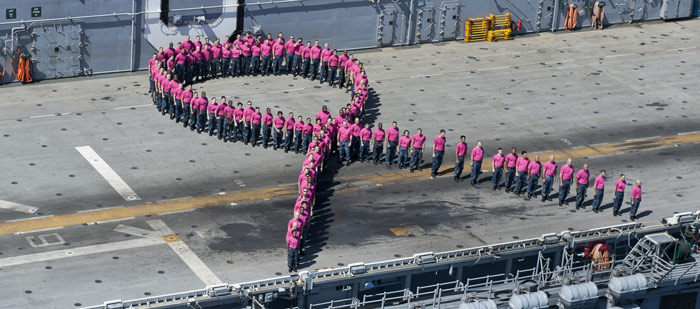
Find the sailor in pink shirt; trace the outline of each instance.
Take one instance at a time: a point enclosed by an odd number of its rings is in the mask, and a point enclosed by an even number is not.
[[[594,188],[595,192],[592,204],[592,208],[595,213],[597,213],[601,205],[603,198],[606,178],[605,177],[605,170],[602,170],[599,175],[595,178],[594,183]],[[616,211],[614,209],[614,215],[616,215]]]
[[[212,101],[210,105],[209,103],[207,107],[208,121],[208,129],[205,131],[209,133],[209,136],[212,136],[214,133],[214,131],[217,126],[217,116],[216,116],[219,105],[216,98],[212,96]]]
[[[244,40],[243,45],[240,46],[241,54],[241,67],[240,71],[242,75],[246,75],[250,74],[251,54],[251,46],[247,40]]]
[[[566,200],[570,190],[573,175],[574,171],[574,168],[572,164],[572,159],[569,158],[566,163],[561,167],[559,175],[560,175],[560,181],[558,197],[559,201],[559,207],[563,204],[569,205]]]
[[[307,41],[305,46],[298,48],[302,51],[301,57],[302,55],[301,62],[301,69],[299,74],[305,79],[307,78],[310,72],[311,64],[311,50],[312,46],[310,41]]]
[[[281,149],[283,146],[284,127],[286,121],[283,115],[283,112],[279,111],[278,110],[277,115],[273,120],[273,138],[274,140],[273,149],[276,150],[279,148]]]
[[[227,106],[226,102],[226,98],[222,95],[220,103],[217,107],[215,116],[217,121],[216,125],[217,139],[222,140],[225,133],[225,110]]]
[[[400,132],[396,121],[392,122],[392,127],[387,130],[387,141],[386,160],[386,164],[387,168],[391,168],[395,159],[397,158],[396,153],[397,147],[398,145]]]
[[[527,180],[528,166],[530,162],[526,151],[522,151],[520,157],[516,161],[516,173],[517,181],[514,190],[516,195],[520,195],[523,190],[526,189],[527,184]]]
[[[348,165],[351,161],[350,149],[349,148],[351,144],[351,131],[348,125],[347,121],[343,121],[341,126],[338,130],[338,138],[337,136],[338,144],[338,148],[339,158],[341,165],[345,160]]]
[[[271,57],[272,53],[272,46],[273,42],[270,42],[272,41],[266,39],[264,43],[260,44],[261,54],[262,58],[261,67],[260,72],[261,70],[261,75],[268,75],[270,71],[270,66],[272,61]]]
[[[320,78],[319,73],[319,68],[321,53],[321,49],[318,41],[315,41],[314,45],[311,49],[310,51],[311,55],[311,68],[310,73],[311,81],[315,80],[316,78]]]
[[[482,147],[482,142],[479,140],[477,143],[476,147],[473,148],[471,154],[471,186],[476,186],[478,178],[481,173],[482,159],[483,161],[484,151]]]
[[[377,128],[373,132],[373,162],[376,166],[379,161],[383,151],[385,136],[386,135],[381,122],[379,122]]]
[[[261,53],[262,49],[261,47],[261,43],[257,41],[255,41],[251,46],[250,50],[251,52],[251,74],[256,77],[258,73],[258,69],[260,68],[261,60]]]
[[[308,145],[312,142],[313,130],[313,125],[311,122],[311,118],[307,118],[303,128],[303,151],[305,155],[307,153]]]
[[[252,147],[255,147],[260,139],[260,134],[262,119],[262,115],[259,107],[255,107],[255,111],[251,116],[251,128],[252,134],[251,141]]]
[[[422,128],[419,128],[416,134],[413,135],[411,139],[411,155],[412,153],[410,164],[410,172],[412,172],[416,169],[422,170],[422,166],[421,166],[423,154],[423,145],[427,138],[422,132]]]
[[[221,72],[223,77],[228,77],[231,73],[231,61],[232,55],[230,47],[231,44],[227,41],[222,47],[221,49],[222,63]]]
[[[229,100],[227,105],[224,110],[225,116],[223,120],[224,122],[223,126],[224,142],[228,142],[229,140],[234,141],[235,139],[235,123],[234,114],[237,109],[236,108],[231,100]]]
[[[630,209],[630,219],[634,221],[637,217],[637,213],[639,205],[641,202],[642,198],[642,194],[641,181],[637,180],[631,192],[632,197],[631,198],[632,205]]]
[[[586,196],[588,185],[590,174],[588,170],[588,165],[584,164],[582,169],[577,172],[576,175],[577,184],[576,209],[578,209],[582,207]]]
[[[626,185],[625,175],[621,174],[619,178],[620,179],[616,181],[615,186],[615,196],[613,204],[613,216],[617,216],[618,215],[623,202],[624,197],[624,193]]]
[[[543,178],[542,197],[542,202],[545,202],[545,200],[551,200],[550,195],[553,185],[557,171],[558,166],[555,160],[554,156],[550,156],[548,161],[543,165],[543,172],[544,180]]]
[[[197,122],[198,122],[199,114],[199,105],[198,107],[199,100],[199,96],[197,92],[193,92],[193,96],[190,102],[190,107],[192,112],[190,116],[190,122],[185,124],[190,125],[190,130],[193,131],[195,130]]]
[[[329,79],[330,75],[330,73],[329,60],[333,52],[329,47],[328,43],[324,43],[324,48],[321,52],[321,70],[319,74],[319,79],[321,84]]]
[[[342,89],[345,85],[346,77],[346,62],[347,62],[349,58],[347,50],[343,50],[343,52],[338,58],[339,71],[338,74],[338,87]]]
[[[273,128],[273,115],[270,108],[266,108],[266,112],[263,116],[262,121],[262,125],[263,133],[262,142],[263,148],[267,149],[268,142],[272,134]]]
[[[536,155],[534,160],[528,164],[528,172],[529,176],[528,183],[528,190],[527,188],[528,195],[527,199],[529,199],[534,195],[536,195],[536,191],[539,179],[541,174],[541,170],[542,164],[540,163],[539,156]]]
[[[433,143],[431,177],[433,179],[435,178],[438,172],[443,160],[445,150],[446,138],[445,136],[446,132],[444,129],[441,129],[439,135],[434,139]]]
[[[229,139],[235,141],[243,140],[245,123],[244,118],[244,113],[243,104],[240,102],[238,102],[237,107],[233,113],[233,117],[234,129],[231,133],[232,137]]]
[[[183,40],[181,45],[184,50],[189,53],[192,49],[193,47],[193,43],[190,39],[190,35],[186,35],[185,40]]]
[[[286,238],[287,249],[287,253],[288,269],[290,273],[297,270],[298,264],[298,253],[300,240],[298,231],[294,230],[289,237]]]
[[[321,120],[321,123],[327,123],[327,120],[332,117],[326,105],[323,105],[322,108],[323,109],[316,114],[316,118]]]
[[[454,175],[454,181],[457,182],[461,181],[461,175],[463,171],[468,146],[466,142],[466,138],[463,134],[460,138],[460,142],[456,145],[455,150],[455,155],[456,155]]]
[[[273,73],[275,76],[279,76],[282,72],[282,66],[284,50],[284,45],[283,41],[279,38],[278,38],[277,42],[273,44],[272,49],[273,53],[273,57],[272,62],[273,62],[272,69]]]
[[[211,57],[212,64],[211,71],[212,77],[216,77],[218,76],[218,72],[222,69],[221,56],[221,46],[219,43],[219,39],[216,39],[214,44],[211,49],[212,53],[212,59]]]
[[[243,114],[245,123],[243,135],[243,140],[245,145],[246,145],[250,142],[252,142],[252,127],[253,129],[252,122],[252,118],[256,111],[256,109],[252,107],[252,102],[248,100],[247,105],[247,106],[244,110]]]
[[[334,86],[334,83],[336,79],[339,61],[339,59],[337,55],[337,50],[333,50],[331,54],[328,58],[328,69],[327,78],[325,79],[329,84],[329,86]]]
[[[184,83],[180,82],[174,89],[173,92],[173,96],[175,99],[175,104],[173,107],[173,113],[171,113],[171,117],[170,118],[171,120],[175,118],[179,119],[180,115],[182,112],[182,94],[184,91]]]
[[[284,50],[286,55],[285,60],[285,74],[291,74],[292,72],[295,52],[296,52],[297,43],[294,39],[294,36],[290,36],[289,40],[285,43],[284,44]]]
[[[300,115],[294,125],[294,149],[295,153],[299,153],[299,152],[303,151],[303,134],[304,124],[303,117]]]
[[[369,157],[369,152],[372,135],[372,131],[370,130],[369,125],[370,124],[366,123],[359,133],[360,137],[361,144],[360,147],[361,148],[360,153],[360,161],[363,162]]]
[[[187,127],[189,119],[189,117],[191,113],[191,107],[190,103],[192,99],[193,95],[191,85],[188,85],[186,89],[183,91],[182,96],[183,109],[180,116],[182,116],[177,120],[183,122],[183,127]]]
[[[404,129],[403,134],[398,140],[399,151],[398,154],[398,160],[397,164],[399,169],[407,168],[408,164],[408,159],[409,151],[412,139],[409,135],[409,131]]]
[[[492,170],[493,174],[492,179],[492,190],[496,190],[499,186],[501,177],[503,173],[504,167],[505,157],[504,157],[502,148],[498,148],[497,153],[493,156],[492,161]]]

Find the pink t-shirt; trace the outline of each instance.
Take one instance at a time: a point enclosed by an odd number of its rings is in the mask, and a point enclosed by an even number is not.
[[[252,124],[261,124],[261,120],[262,116],[260,113],[253,113],[252,118]]]
[[[577,172],[576,177],[578,181],[578,184],[588,184],[589,180],[589,171],[585,171],[582,169]]]
[[[231,57],[231,50],[228,48],[222,48],[222,57],[226,59],[232,58]]]
[[[457,144],[456,148],[456,152],[457,156],[464,156],[466,155],[467,147],[468,149],[467,143],[461,143],[461,142]]]
[[[249,107],[245,109],[244,112],[245,121],[251,121],[253,113],[254,115],[255,113],[255,109],[251,107]]]
[[[426,139],[426,136],[422,134],[421,135],[417,134],[414,134],[412,138],[413,144],[413,148],[421,149]]]
[[[382,129],[375,129],[373,133],[375,141],[381,143],[383,142],[385,135],[385,131]]]
[[[503,164],[505,160],[505,158],[503,155],[495,154],[492,159],[493,165],[495,167],[503,167]]]
[[[434,147],[436,151],[444,151],[444,147],[446,142],[446,139],[443,137],[437,136],[434,140]]]
[[[329,66],[333,67],[337,67],[338,63],[338,57],[336,55],[332,55],[332,53],[328,58],[328,60]]]
[[[216,45],[211,49],[212,53],[212,57],[215,58],[219,58],[221,55],[221,50],[220,46]]]
[[[285,122],[287,131],[288,130],[293,130],[295,125],[295,120],[292,118],[288,118]]]
[[[285,118],[283,117],[275,117],[273,120],[273,122],[275,126],[275,128],[280,129],[282,129],[284,126],[285,122]]]
[[[284,44],[285,49],[287,54],[292,54],[296,51],[295,42],[291,41],[288,41],[288,42]]]
[[[311,54],[311,58],[316,60],[320,58],[321,52],[321,48],[317,46],[312,46],[310,52]]]
[[[349,128],[341,127],[338,131],[338,133],[340,141],[347,142],[348,142],[350,138],[351,132]]]
[[[174,91],[173,89],[173,93],[175,96],[176,100],[181,100],[182,98],[182,94],[184,90],[178,87],[177,89],[176,87]]]
[[[272,114],[267,113],[263,115],[262,122],[267,126],[271,126],[273,123],[273,118]]]
[[[536,161],[532,161],[528,164],[528,168],[531,174],[533,175],[537,175],[540,173],[541,167],[541,163]]]
[[[626,181],[618,180],[615,185],[617,193],[618,192],[624,192],[626,184]]]
[[[394,127],[387,129],[387,138],[389,142],[397,142],[399,138],[399,129],[397,128],[392,128]]]
[[[240,58],[241,54],[241,50],[238,48],[232,48],[231,53],[231,57],[234,58]]]
[[[297,249],[299,244],[299,238],[289,235],[291,236],[287,237],[287,243],[289,248],[292,249]]]
[[[176,63],[179,65],[183,65],[185,64],[186,56],[183,54],[178,54],[175,58]]]
[[[604,189],[605,183],[606,178],[601,175],[600,175],[598,176],[597,176],[594,182],[595,188],[600,190]]]
[[[543,169],[545,176],[553,176],[557,168],[557,164],[556,162],[552,162],[548,161],[543,165]]]
[[[321,120],[321,123],[327,123],[327,121],[331,116],[331,114],[329,112],[319,111],[320,112],[316,114],[316,118]]]
[[[521,157],[517,159],[516,164],[518,171],[522,172],[526,172],[530,161],[528,158]]]
[[[399,146],[402,148],[407,148],[409,147],[411,142],[411,138],[406,136],[401,136],[399,139]]]
[[[243,45],[241,46],[240,47],[242,56],[246,57],[250,56],[250,47]]]
[[[251,52],[252,56],[257,57],[259,57],[261,54],[261,47],[257,45],[253,45],[250,50],[251,50]]]
[[[328,61],[330,56],[332,55],[332,50],[330,49],[325,49],[321,51],[321,60],[324,61]]]
[[[472,149],[471,156],[473,157],[473,161],[481,161],[484,153],[483,148],[477,146]]]
[[[574,167],[566,164],[564,164],[561,169],[560,172],[561,176],[563,180],[571,180],[573,175],[574,169]]]
[[[355,123],[356,124],[353,124],[349,127],[352,135],[354,136],[352,137],[359,137],[360,135],[361,127],[360,125]]]
[[[182,101],[185,103],[190,103],[191,99],[192,99],[193,93],[191,90],[184,90],[182,94]]]
[[[242,109],[238,108],[236,109],[235,109],[233,113],[234,113],[234,117],[236,121],[240,121],[243,117],[244,111]]]
[[[228,119],[232,119],[235,108],[234,108],[230,106],[226,106],[224,109],[225,117]]]
[[[270,56],[272,48],[267,44],[262,44],[261,47],[261,54],[264,56]]]
[[[304,125],[305,125],[303,121],[299,121],[294,124],[294,129],[297,131],[302,131],[304,127]]]
[[[215,114],[217,109],[219,105],[216,103],[208,105],[207,110],[209,114]]]
[[[284,48],[283,44],[275,43],[272,47],[274,55],[275,56],[282,56]]]
[[[631,193],[633,198],[636,199],[641,199],[641,187],[635,185]]]
[[[346,65],[346,63],[349,58],[345,54],[341,54],[338,58],[338,63],[339,61],[340,66],[345,67]]]
[[[360,131],[360,135],[363,141],[370,141],[372,136],[372,133],[370,129],[364,128]]]
[[[307,135],[308,135],[312,134],[313,130],[313,125],[309,124],[305,124],[303,128],[303,133]]]
[[[515,168],[516,166],[516,162],[518,158],[517,154],[509,153],[505,158],[506,163],[506,167],[511,168]]]

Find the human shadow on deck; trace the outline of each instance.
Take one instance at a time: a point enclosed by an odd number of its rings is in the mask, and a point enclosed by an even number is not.
[[[373,128],[376,127],[375,121],[377,120],[379,115],[381,115],[379,109],[381,106],[381,100],[379,95],[373,88],[369,88],[368,92],[368,96],[365,105],[364,113],[362,123],[369,123]],[[389,128],[391,124],[383,124],[385,130]]]
[[[334,214],[330,202],[330,198],[334,195],[335,191],[334,187],[340,183],[333,180],[342,166],[335,159],[336,155],[330,155],[324,159],[328,162],[324,171],[319,177],[313,216],[311,219],[310,227],[304,249],[305,256],[301,256],[299,260],[299,269],[310,267],[316,263],[316,259],[327,243],[330,225],[334,222]]]

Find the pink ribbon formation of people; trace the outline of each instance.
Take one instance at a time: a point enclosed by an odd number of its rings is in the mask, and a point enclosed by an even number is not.
[[[286,236],[287,260],[289,272],[296,271],[310,230],[310,223],[314,210],[318,175],[322,173],[330,156],[337,153],[340,164],[349,164],[354,161],[372,161],[375,165],[384,163],[388,169],[395,165],[400,169],[421,170],[426,138],[421,129],[411,136],[409,130],[400,131],[396,121],[385,131],[381,122],[371,131],[369,123],[362,124],[369,92],[368,78],[362,63],[345,49],[340,55],[326,43],[321,47],[318,41],[313,42],[290,36],[286,42],[281,31],[275,39],[270,33],[264,38],[247,32],[245,36],[237,35],[234,39],[227,36],[223,40],[206,38],[202,41],[199,35],[192,41],[188,34],[182,42],[161,49],[149,60],[149,78],[151,99],[160,112],[193,131],[204,132],[225,142],[242,143],[305,154],[305,158],[298,180],[298,197],[294,206],[293,218],[289,221]],[[257,76],[262,75],[293,75],[339,88],[352,95],[350,102],[333,117],[325,104],[313,118],[277,111],[276,116],[268,106],[264,113],[250,101],[235,103],[224,96],[219,98],[192,90],[193,83],[223,77]],[[559,185],[558,199],[559,207],[566,203],[572,184],[576,186],[576,209],[583,207],[589,184],[590,173],[586,164],[575,174],[571,158],[560,168],[552,155],[543,165],[537,155],[532,161],[524,150],[519,155],[514,147],[506,156],[500,147],[492,159],[492,190],[500,189],[520,195],[527,192],[526,200],[535,196],[541,179],[541,201],[551,200],[553,186],[556,181]],[[480,140],[469,154],[465,136],[461,136],[455,150],[454,181],[460,182],[466,162],[471,166],[470,185],[477,186],[485,153]],[[441,130],[432,145],[431,179],[436,177],[442,164],[446,145],[445,130]],[[606,176],[603,169],[593,182],[595,194],[592,203],[592,211],[601,212]],[[626,183],[623,173],[614,187],[613,216],[620,215]],[[631,192],[630,220],[635,220],[641,199],[641,181],[637,180]],[[386,143],[386,155],[382,157]]]

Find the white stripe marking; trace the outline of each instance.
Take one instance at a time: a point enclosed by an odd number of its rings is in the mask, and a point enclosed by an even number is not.
[[[125,206],[115,206],[113,207],[108,207],[93,209],[77,211],[77,213],[86,213],[98,211],[111,209],[122,208]]]
[[[102,221],[90,222],[86,224],[89,225],[93,225],[109,223],[119,222],[123,221],[132,220],[136,218],[134,217],[128,217],[126,218],[114,219]]]
[[[31,254],[0,259],[0,268],[38,262],[61,259],[64,258],[79,256],[102,253],[114,251],[144,247],[164,243],[165,241],[159,237],[154,237],[152,238],[141,238],[130,240],[82,247]]]
[[[127,109],[134,108],[150,106],[153,104],[145,104],[143,105],[128,106],[120,107],[116,107],[112,109],[114,110]]]
[[[478,69],[475,71],[488,71],[493,70],[508,69],[511,67],[509,66],[505,66],[501,67],[496,67],[490,68]]]
[[[121,224],[120,223],[113,231],[141,237],[159,237],[159,235],[158,231],[147,230],[139,228],[128,226]]]
[[[186,209],[188,210],[173,211],[169,212],[159,213],[158,215],[162,216],[165,215],[177,214],[181,213],[185,213],[194,211],[196,209]]]
[[[76,149],[119,194],[127,201],[133,201],[140,200],[140,198],[123,180],[94,150],[89,146],[82,146],[80,147],[75,147]]]
[[[188,246],[184,241],[180,240],[179,241],[167,242],[167,243],[174,251],[205,285],[212,285],[221,284],[222,282],[213,272]],[[166,235],[174,233],[162,220],[150,220],[146,222],[152,229],[157,230]]]
[[[46,114],[48,115],[43,115],[31,116],[28,118],[32,119],[36,118],[53,117],[57,115],[53,114]]]
[[[39,208],[25,205],[17,203],[1,200],[0,201],[0,208],[26,213],[33,214],[37,212]]]
[[[633,56],[637,54],[635,54],[629,53],[631,54],[626,54],[610,55],[604,57],[607,58],[615,58],[620,57]]]
[[[24,234],[41,232],[57,230],[63,229],[65,227],[52,227],[54,228],[37,229],[39,230],[23,231],[14,233],[14,235],[20,235]]]

